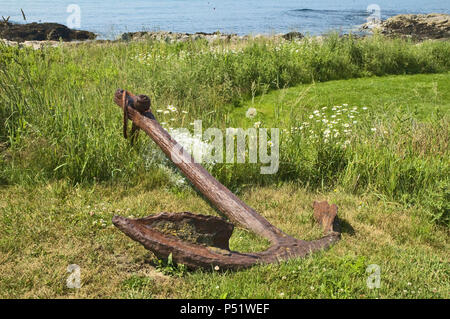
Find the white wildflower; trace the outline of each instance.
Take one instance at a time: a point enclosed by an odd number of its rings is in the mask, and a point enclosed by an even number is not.
[[[257,114],[257,110],[254,108],[249,108],[246,113],[246,117],[248,118],[252,118],[256,116]]]

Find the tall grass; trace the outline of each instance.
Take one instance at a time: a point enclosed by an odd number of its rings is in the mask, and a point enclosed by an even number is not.
[[[142,42],[69,45],[38,50],[0,46],[0,142],[3,146],[0,161],[0,184],[38,183],[52,179],[66,179],[73,183],[124,181],[134,183],[144,178],[150,181],[149,185],[159,185],[165,181],[165,175],[155,166],[147,165],[146,145],[143,141],[135,148],[130,147],[120,135],[120,114],[112,102],[112,93],[119,87],[151,95],[154,110],[173,104],[190,113],[181,121],[178,117],[175,125],[186,126],[194,119],[202,119],[205,126],[226,127],[230,122],[230,106],[239,107],[249,98],[277,89],[305,83],[379,75],[448,72],[450,65],[450,42],[426,42],[418,44],[404,40],[387,39],[378,36],[362,39],[332,35],[322,39],[308,38],[298,42],[283,42],[273,39],[263,39],[234,43],[219,42],[212,45],[202,41],[171,44],[163,42]],[[448,153],[441,145],[448,145],[448,119],[436,120],[430,128],[418,122],[419,131],[411,131],[411,127],[387,118],[383,125],[392,125],[392,134],[380,144],[363,135],[345,150],[323,143],[306,145],[299,139],[286,140],[281,149],[282,162],[278,174],[263,177],[255,165],[215,165],[211,171],[226,185],[236,189],[249,183],[276,183],[288,180],[301,183],[313,188],[340,187],[352,192],[371,191],[412,204],[427,199],[434,219],[448,223]],[[423,145],[415,139],[418,133],[433,139]],[[441,146],[433,148],[437,138]]]

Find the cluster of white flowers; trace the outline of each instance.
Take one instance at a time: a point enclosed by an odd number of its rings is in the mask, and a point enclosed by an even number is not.
[[[178,50],[168,49],[167,50],[156,47],[148,51],[137,53],[132,57],[133,60],[145,65],[152,65],[161,61],[182,62],[191,60],[193,58],[204,56],[211,56],[215,58],[221,58],[225,56],[235,56],[243,54],[245,52],[246,44],[211,44],[198,49],[193,50],[185,48],[182,48]],[[266,48],[268,51],[272,51],[286,53],[293,55],[297,55],[302,52],[302,48],[304,47],[306,39],[296,39],[292,41],[275,41],[274,44],[265,43]]]
[[[161,61],[165,60],[174,56],[173,54],[165,55],[163,55],[157,52],[151,52],[153,51],[150,52],[137,54],[132,58],[133,60],[145,65],[152,65],[153,63],[157,63]]]
[[[182,49],[176,52],[169,52],[165,54],[158,50],[142,53],[135,54],[132,58],[133,60],[145,65],[151,65],[163,61],[179,61],[181,62],[197,56],[211,55],[215,57],[226,55],[236,55],[240,54],[244,52],[243,48],[228,47],[224,46],[218,46],[212,45],[200,50],[193,51]]]
[[[300,52],[300,48],[295,46],[290,45],[285,43],[281,43],[273,48],[277,52],[282,51],[286,51],[290,53],[298,53]]]
[[[177,120],[178,119],[183,118],[187,113],[188,115],[188,111],[182,110],[181,112],[182,116],[177,116],[175,115],[179,115],[178,109],[172,105],[168,105],[166,109],[156,109],[156,112],[158,115],[161,126],[162,126],[167,129],[171,129],[171,127],[167,127],[169,123],[173,125]]]
[[[153,144],[149,144],[144,154],[145,164],[147,169],[156,166],[163,170],[168,176],[171,184],[178,186],[182,186],[187,185],[187,181],[183,175],[176,169],[169,159],[165,156],[163,152]],[[167,128],[168,132],[174,140],[175,140],[182,146],[185,151],[194,156],[198,154],[202,156],[211,152],[211,145],[195,136],[185,129],[177,128]]]
[[[168,131],[172,138],[178,142],[189,154],[194,155],[194,151],[199,155],[203,156],[204,154],[208,154],[212,150],[212,146],[206,142],[196,136],[185,129],[178,129],[169,129]]]
[[[357,106],[351,107],[347,104],[337,105],[338,106],[329,107],[325,106],[320,109],[314,110],[308,117],[309,120],[303,122],[298,126],[292,127],[290,132],[286,130],[284,132],[293,135],[300,134],[307,138],[308,142],[314,143],[318,142],[329,143],[334,143],[344,148],[346,148],[351,142],[354,127],[360,123],[361,113],[367,109],[367,107],[358,108]],[[374,127],[371,131],[375,131]]]
[[[167,130],[170,135],[188,152],[192,154],[193,150],[200,150],[201,154],[205,154],[210,148],[209,144],[200,140],[182,128],[175,128],[171,126],[176,126],[178,120],[181,125],[184,118],[189,112],[185,110],[179,111],[174,105],[170,104],[164,109],[156,109],[158,120],[163,128]],[[149,144],[144,154],[146,168],[148,169],[152,167],[157,166],[168,174],[171,183],[178,186],[186,185],[186,180],[183,175],[179,173],[160,149],[151,144]]]
[[[107,225],[106,221],[103,219],[99,219],[101,220],[94,220],[92,223],[93,226],[98,226],[102,228],[105,228]]]
[[[192,134],[187,130],[178,128],[169,128],[168,131],[172,138],[178,142],[178,144],[182,146],[185,151],[195,157],[197,155],[202,156],[211,152],[212,146],[206,142]],[[147,165],[148,166],[156,164],[160,168],[168,174],[171,183],[179,187],[187,185],[187,180],[171,163],[169,159],[159,149],[155,150],[154,146],[149,149],[148,157],[146,157]],[[214,165],[211,163],[207,165]]]
[[[204,56],[211,56],[215,58],[220,58],[226,56],[235,56],[243,54],[245,51],[245,45],[225,45],[221,44],[217,45],[211,44],[199,50],[192,50],[183,48],[177,51],[173,50],[162,51],[158,48],[152,49],[148,51],[135,54],[132,58],[133,60],[142,64],[151,66],[152,65],[163,61],[180,62],[188,61],[193,58]],[[268,51],[272,50],[276,52],[285,52],[291,54],[299,54],[302,50],[303,40],[298,39],[293,41],[283,41],[277,42],[275,45],[265,44]]]
[[[292,54],[297,54],[301,52],[303,46],[305,41],[302,39],[294,39],[296,40],[288,41],[282,41],[278,43],[277,44],[277,45],[273,47],[274,51],[279,52],[286,52]]]
[[[208,47],[205,51],[205,49],[199,51],[199,54],[205,55],[208,54],[212,54],[213,56],[226,55],[236,55],[240,54],[244,52],[244,50],[242,47],[240,48],[221,46],[208,46]]]
[[[186,50],[181,50],[177,52],[169,52],[165,54],[158,50],[148,52],[136,54],[132,59],[133,60],[140,63],[145,65],[149,65],[149,66],[162,61],[183,61],[187,59],[191,56],[196,55]]]

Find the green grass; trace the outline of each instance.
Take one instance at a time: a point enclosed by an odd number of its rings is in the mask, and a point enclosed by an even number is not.
[[[315,200],[327,200],[338,205],[340,217],[344,220],[343,239],[329,250],[316,253],[305,259],[296,259],[276,265],[257,266],[250,269],[237,272],[203,271],[181,271],[159,266],[154,256],[137,243],[132,241],[112,226],[111,217],[115,214],[140,217],[163,211],[188,211],[204,214],[216,214],[195,192],[176,193],[163,188],[145,191],[141,186],[115,188],[107,186],[73,187],[65,183],[53,183],[43,187],[11,186],[0,190],[0,223],[1,227],[0,254],[0,298],[85,298],[342,298],[448,298],[450,289],[448,258],[448,230],[437,227],[418,208],[407,208],[395,203],[382,201],[374,196],[353,196],[338,192],[314,193],[289,185],[268,188],[260,187],[246,190],[240,195],[244,200],[275,225],[291,235],[304,239],[312,239],[320,236],[320,229],[313,223],[311,203]],[[231,248],[241,251],[257,251],[268,245],[247,231],[237,229],[231,240]],[[66,289],[67,267],[70,263],[80,265],[82,287],[78,289]],[[368,275],[365,270],[372,263],[381,267],[381,288],[370,290],[366,285]]]
[[[391,40],[376,36],[361,40],[331,36],[322,42],[310,39],[295,44],[262,39],[239,43],[216,43],[212,45],[199,41],[175,44],[149,42],[67,45],[39,50],[0,47],[0,265],[0,297],[241,298],[449,298],[448,235],[450,193],[449,170],[450,42],[428,42],[418,44],[402,40]],[[170,127],[191,127],[189,123],[197,119],[203,120],[203,127],[252,127],[258,120],[262,127],[276,127],[281,129],[280,168],[276,175],[259,175],[260,164],[217,164],[208,168],[212,174],[275,225],[291,235],[307,240],[319,237],[322,232],[312,221],[312,201],[325,199],[337,205],[345,226],[342,241],[328,251],[278,265],[258,266],[241,272],[187,271],[159,260],[110,225],[113,214],[139,217],[164,211],[187,211],[215,215],[214,209],[185,184],[180,184],[180,177],[155,150],[156,146],[142,134],[134,148],[121,135],[121,114],[111,99],[117,87],[151,95],[153,111],[172,105],[178,108],[176,115],[155,114]],[[238,227],[231,238],[232,250],[257,251],[267,248],[268,242]],[[80,264],[83,287],[77,291],[65,287],[67,265]],[[377,263],[381,268],[381,289],[369,290],[366,285],[366,267]],[[343,124],[332,124],[338,135],[327,135],[324,120],[332,121],[335,115],[352,130],[346,133]],[[248,119],[244,115],[251,106],[257,109],[256,118]],[[359,112],[347,117],[355,106]]]
[[[448,190],[449,162],[448,144],[449,140],[448,118],[450,102],[450,75],[446,74],[380,77],[334,81],[318,84],[302,85],[292,88],[275,91],[252,99],[239,108],[229,106],[231,122],[230,126],[249,128],[258,120],[265,127],[277,127],[287,130],[281,149],[281,162],[278,174],[271,176],[260,176],[257,170],[252,170],[252,180],[263,184],[289,180],[313,189],[330,190],[337,188],[346,192],[360,194],[371,192],[407,204],[425,204],[433,220],[449,225],[449,194]],[[331,107],[348,104],[347,109],[357,108],[352,121],[344,115],[340,117],[349,125],[352,132],[344,137],[342,125],[339,131],[340,136],[324,144],[319,138],[311,143],[309,129],[313,129],[315,135],[321,136],[326,128],[324,124],[314,123],[319,118],[309,119],[318,109],[326,115],[329,122],[336,113]],[[248,179],[249,172],[242,170],[229,177],[242,183]],[[245,113],[250,106],[257,109],[258,115],[252,119],[246,118]],[[344,151],[334,143],[351,142]],[[291,130],[302,126],[305,121],[311,125],[300,130]],[[353,119],[358,123],[353,125]]]
[[[255,107],[260,113],[260,119],[266,123],[271,124],[281,120],[286,122],[287,118],[294,112],[300,113],[305,109],[311,112],[320,107],[346,104],[360,106],[366,106],[378,112],[386,112],[390,111],[400,112],[410,115],[419,120],[429,120],[440,114],[448,114],[450,110],[450,90],[450,80],[448,74],[425,75],[378,77],[364,78],[325,82],[319,85],[313,84],[278,90],[262,96],[258,96],[244,104],[242,108],[233,108],[233,125],[240,127],[247,127],[249,122],[244,115],[248,107]]]

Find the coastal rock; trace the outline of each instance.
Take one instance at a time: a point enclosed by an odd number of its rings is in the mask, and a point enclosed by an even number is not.
[[[392,17],[376,25],[371,22],[363,25],[362,29],[369,30],[367,29],[377,30],[382,34],[389,36],[393,36],[408,37],[419,40],[432,39],[443,39],[450,38],[450,15],[444,14],[433,13],[431,14],[405,14]]]
[[[7,22],[2,22],[0,25],[0,38],[15,42],[36,41],[47,41],[49,40],[58,41],[62,38],[62,41],[84,40],[95,39],[96,35],[93,33],[88,31],[74,30],[67,27],[61,24],[53,23],[40,23],[18,24],[14,24]]]
[[[294,40],[301,39],[305,36],[299,32],[295,31],[292,32],[290,32],[283,35],[281,36],[286,40]]]
[[[182,42],[200,40],[205,40],[209,42],[220,41],[228,41],[235,42],[241,40],[247,40],[251,38],[274,38],[283,39],[291,41],[301,39],[304,37],[300,32],[290,32],[286,34],[269,35],[259,34],[252,36],[248,35],[242,36],[235,34],[228,34],[219,32],[209,33],[204,32],[190,33],[182,33],[163,31],[150,32],[129,32],[121,35],[120,39],[124,41],[129,41],[152,40],[169,42]]]
[[[240,38],[237,34],[223,34],[219,32],[212,33],[198,32],[193,34],[187,33],[182,33],[163,31],[156,31],[154,32],[131,32],[122,34],[121,40],[129,41],[152,40],[170,42],[185,42],[191,40],[197,40],[204,39],[208,41],[223,40],[230,40]]]

